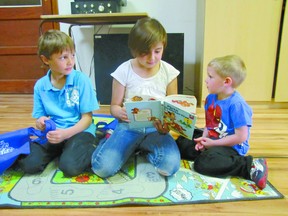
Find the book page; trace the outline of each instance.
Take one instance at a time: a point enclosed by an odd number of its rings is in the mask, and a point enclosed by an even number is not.
[[[193,137],[196,121],[197,120],[196,111],[197,100],[194,96],[186,95],[171,95],[166,97],[163,103],[164,107],[164,115],[163,122],[167,125],[169,129],[191,140]]]
[[[150,127],[154,127],[153,122],[156,118],[161,120],[162,118],[162,112],[163,114],[162,108],[161,101],[158,101],[153,98],[144,98],[139,96],[135,96],[130,100],[124,103],[126,110],[129,121],[130,119],[129,127],[132,128]]]

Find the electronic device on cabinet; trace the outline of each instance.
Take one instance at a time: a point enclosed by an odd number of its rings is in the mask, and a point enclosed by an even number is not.
[[[105,13],[118,13],[121,11],[121,7],[126,6],[127,4],[127,0],[88,0],[84,1],[80,0],[74,0],[74,2],[71,2],[71,13],[74,14],[86,14]]]

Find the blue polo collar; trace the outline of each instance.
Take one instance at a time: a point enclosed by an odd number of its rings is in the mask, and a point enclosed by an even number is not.
[[[50,79],[51,71],[50,69],[45,76],[44,89],[48,91],[51,90],[55,90],[55,89],[52,84]],[[73,81],[75,76],[75,72],[73,69],[72,72],[68,75],[67,76],[65,86],[66,87],[70,85],[73,85]]]

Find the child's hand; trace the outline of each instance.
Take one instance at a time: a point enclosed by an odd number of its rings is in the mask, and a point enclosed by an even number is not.
[[[208,147],[214,146],[214,142],[216,142],[211,139],[206,137],[202,137],[201,142],[202,145],[206,147],[204,148],[210,148]]]
[[[198,137],[200,138],[195,138],[194,141],[196,142],[195,149],[195,150],[200,151],[204,151],[205,149],[205,145],[202,144],[202,140],[205,138],[202,137]]]
[[[193,140],[196,142],[195,148],[196,150],[200,150],[202,151],[210,147],[215,145],[213,140],[209,138],[205,137],[200,137]]]
[[[162,126],[162,122],[158,119],[155,119],[153,123],[154,127],[156,128],[159,133],[163,134],[167,134],[169,132],[169,128],[168,128],[167,124],[163,124]]]
[[[66,139],[67,139],[66,132],[65,134],[65,129],[56,129],[58,130],[50,131],[48,132],[46,136],[49,142],[49,143],[56,144],[60,143]]]
[[[200,151],[204,151],[205,150],[205,146],[200,143],[197,143],[195,146],[195,150]]]
[[[49,118],[45,116],[43,116],[39,118],[36,120],[36,128],[42,131],[45,130],[45,120],[49,120]]]
[[[119,109],[117,115],[119,120],[121,120],[125,122],[130,122],[127,115],[126,108],[125,107],[121,107],[121,109]]]

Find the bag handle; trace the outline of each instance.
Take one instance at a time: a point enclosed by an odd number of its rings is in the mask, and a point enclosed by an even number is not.
[[[108,125],[106,122],[101,122],[101,121],[97,123],[96,126],[97,129],[101,129]]]
[[[47,133],[50,131],[56,130],[56,125],[54,121],[50,119],[44,121],[45,123],[45,130],[42,131],[34,128],[32,127],[28,129],[29,135],[31,136],[35,136],[39,137],[31,140],[31,141],[40,144],[44,144],[48,142],[47,138],[46,137]]]

